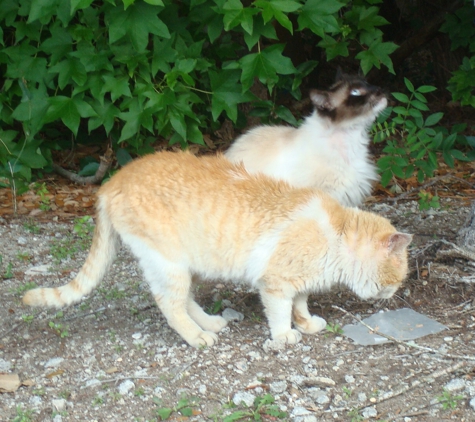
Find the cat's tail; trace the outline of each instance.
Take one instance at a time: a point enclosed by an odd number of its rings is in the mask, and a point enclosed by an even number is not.
[[[63,286],[55,288],[39,288],[28,291],[23,298],[23,302],[28,305],[33,306],[62,307],[77,302],[92,291],[102,279],[112,263],[118,248],[118,234],[111,222],[99,199],[98,204],[97,221],[95,229],[91,248],[87,258],[83,266],[75,278],[70,282]]]

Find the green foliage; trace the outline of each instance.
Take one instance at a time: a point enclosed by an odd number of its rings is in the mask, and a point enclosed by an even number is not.
[[[440,155],[449,166],[453,168],[455,159],[466,161],[475,159],[475,151],[470,151],[466,154],[460,150],[469,145],[469,140],[460,133],[467,128],[465,124],[452,126],[450,132],[444,128],[437,125],[443,116],[442,112],[428,114],[429,110],[425,94],[435,91],[436,87],[425,85],[416,88],[406,77],[404,81],[409,94],[396,92],[392,96],[402,105],[387,109],[373,127],[372,132],[375,142],[385,141],[387,145],[383,149],[384,156],[379,159],[377,164],[382,175],[381,184],[386,187],[394,176],[401,178],[410,178],[415,172],[420,183],[427,177],[431,177],[438,166],[438,159]]]
[[[444,410],[451,409],[455,409],[457,406],[459,401],[463,400],[463,396],[461,395],[454,395],[449,391],[445,389],[444,389],[441,395],[437,397],[437,399],[442,406]]]
[[[269,394],[267,394],[261,397],[256,397],[252,407],[245,410],[238,410],[223,418],[223,422],[229,422],[247,420],[253,420],[258,421],[267,420],[269,416],[275,419],[282,419],[287,417],[287,413],[280,411],[279,407],[274,404],[275,400],[273,396]]]
[[[50,321],[48,324],[49,327],[55,334],[61,338],[64,338],[69,336],[68,328],[59,323],[55,323],[54,321]]]
[[[94,227],[92,223],[92,218],[89,216],[84,216],[75,219],[72,233],[68,233],[64,238],[54,241],[50,249],[51,254],[53,257],[56,264],[59,264],[62,260],[73,257],[80,251],[89,249],[91,243],[92,235]]]
[[[175,407],[162,407],[162,401],[155,396],[153,400],[159,407],[156,411],[157,416],[162,420],[166,420],[174,413],[178,413],[185,417],[189,417],[193,415],[193,407],[197,407],[197,402],[196,398],[183,398],[179,400]]]
[[[25,411],[19,406],[17,406],[16,411],[16,415],[12,420],[12,422],[32,422],[33,420],[33,410],[25,410]]]
[[[222,308],[222,300],[218,300],[214,302],[213,302],[212,306],[211,306],[207,309],[207,313],[211,315],[216,315]]]
[[[441,26],[441,31],[447,33],[451,41],[451,49],[456,50],[460,48],[464,49],[465,53],[471,53],[471,57],[464,57],[458,70],[454,71],[451,78],[448,83],[448,90],[452,93],[453,101],[460,101],[461,105],[466,105],[475,107],[475,96],[472,94],[475,87],[475,28],[473,24],[473,2],[470,0],[465,0],[464,5],[454,13],[446,15],[446,22]]]
[[[431,208],[435,208],[436,209],[440,208],[439,197],[440,196],[434,196],[429,192],[423,190],[418,194],[419,198],[419,209],[422,210],[427,210]]]
[[[333,323],[328,323],[326,326],[326,330],[329,332],[334,334],[337,335],[343,334],[343,330],[340,325],[336,323],[332,324]]]
[[[316,61],[308,61],[298,66],[285,54],[285,42],[279,39],[277,27],[290,34],[298,33],[324,50],[328,59],[353,54],[366,74],[372,67],[386,66],[393,73],[390,55],[397,45],[384,41],[381,27],[389,23],[379,15],[378,0],[313,0],[273,1],[209,0],[175,2],[170,0],[111,0],[100,2],[85,0],[56,1],[22,0],[5,0],[0,11],[0,70],[4,78],[0,100],[0,184],[22,193],[32,179],[32,171],[41,169],[51,171],[51,151],[70,147],[70,138],[83,139],[93,138],[111,142],[115,149],[141,154],[153,151],[151,145],[159,134],[184,148],[191,143],[203,144],[203,133],[218,128],[225,117],[236,124],[246,118],[237,108],[241,103],[257,102],[257,113],[266,114],[271,121],[277,119],[295,123],[295,118],[285,106],[274,106],[275,94],[284,90],[299,99],[301,82],[317,65]],[[274,100],[261,102],[249,90],[257,81],[264,85]],[[95,162],[82,171],[87,174],[94,171]]]

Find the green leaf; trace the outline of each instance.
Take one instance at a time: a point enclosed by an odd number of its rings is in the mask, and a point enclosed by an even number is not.
[[[277,44],[263,50],[260,52],[244,56],[240,61],[242,69],[241,82],[242,82],[244,91],[250,89],[256,77],[271,90],[278,80],[277,74],[291,74],[296,72],[296,70],[289,58],[282,55],[284,45]]]
[[[303,7],[298,18],[299,28],[301,30],[308,28],[321,37],[326,33],[334,34],[340,32],[339,24],[334,14],[340,10],[345,4],[334,0],[330,1],[326,0],[308,0]]]
[[[42,24],[46,24],[51,20],[52,16],[57,14],[58,0],[31,0],[31,5],[28,17],[27,23],[31,23],[36,20],[40,20]]]
[[[93,1],[94,0],[70,0],[71,2],[71,15],[74,15],[75,12],[80,9],[84,9],[90,6]]]
[[[185,140],[187,139],[187,127],[183,113],[175,107],[171,106],[170,108],[169,106],[169,114],[170,122],[175,131]]]
[[[418,110],[427,111],[429,110],[428,106],[425,104],[417,100],[412,100],[411,102],[411,106],[412,106],[418,109]]]
[[[406,78],[404,78],[404,82],[408,90],[412,93],[415,91],[414,87],[410,80]],[[423,92],[425,91],[421,91],[419,92]]]
[[[273,0],[269,1],[265,0],[258,0],[254,2],[254,6],[262,8],[262,15],[264,23],[265,24],[269,22],[273,19],[275,19],[285,28],[291,33],[293,33],[293,27],[291,22],[285,13],[295,12],[301,8],[301,4],[297,2],[290,0]]]
[[[391,180],[393,176],[393,174],[391,170],[390,169],[385,171],[384,171],[381,176],[381,180],[380,182],[383,187],[386,187]]]
[[[45,118],[46,122],[51,122],[60,119],[74,134],[76,137],[81,117],[90,117],[96,115],[92,107],[79,98],[77,97],[71,98],[63,96],[56,96],[48,99],[50,105]]]
[[[102,88],[101,93],[102,94],[109,92],[111,93],[111,98],[113,102],[119,98],[123,96],[128,97],[133,97],[129,87],[129,78],[126,76],[120,77],[116,77],[109,75],[103,76],[104,84]]]
[[[360,12],[358,23],[358,29],[362,29],[369,32],[373,31],[375,26],[380,26],[390,24],[387,20],[381,16],[378,16],[379,8],[373,6],[368,8],[362,8]]]
[[[189,417],[193,416],[193,409],[189,407],[185,407],[181,409],[180,408],[180,413],[184,416]]]
[[[405,94],[403,93],[395,92],[391,94],[400,102],[405,103],[407,104],[409,101],[409,97]]]
[[[165,420],[168,419],[173,412],[173,409],[169,408],[160,408],[156,410],[157,414],[161,419],[161,420]]]
[[[432,115],[428,116],[425,122],[425,126],[432,126],[439,122],[443,116],[445,114],[441,112],[437,112],[439,113],[430,114]]]
[[[259,13],[259,10],[255,8],[244,8],[240,0],[229,0],[223,5],[224,17],[223,16],[224,29],[227,31],[239,25],[249,34],[253,34],[253,15]]]
[[[437,88],[433,86],[430,86],[425,85],[418,87],[416,91],[417,91],[421,93],[427,93],[435,91]]]
[[[67,59],[60,62],[53,66],[49,69],[49,73],[58,73],[58,86],[62,91],[67,85],[71,84],[72,79],[77,85],[81,86],[85,83],[87,79],[87,75],[86,70],[80,61],[73,57]]]
[[[345,41],[338,41],[332,37],[327,35],[324,35],[323,39],[317,45],[325,49],[326,55],[328,61],[338,56],[348,57],[349,53],[348,48],[349,43]]]
[[[237,411],[235,412],[234,412],[230,415],[226,416],[223,420],[223,422],[232,422],[237,421],[244,418],[245,417],[251,415],[247,412],[241,411]]]
[[[129,38],[136,51],[140,53],[145,51],[149,40],[149,34],[154,34],[163,38],[170,38],[170,34],[167,26],[158,18],[157,14],[161,10],[159,7],[150,5],[143,2],[137,2],[129,7],[124,11],[117,7],[111,9],[106,16],[109,27],[109,35],[110,43],[114,43],[125,36]]]
[[[252,94],[247,90],[244,94],[239,84],[240,71],[236,70],[224,70],[218,73],[213,71],[209,71],[209,76],[213,95],[211,99],[212,105],[212,112],[213,120],[217,121],[222,112],[225,111],[228,117],[235,123],[237,119],[237,105],[249,101],[253,98]]]
[[[92,106],[97,115],[97,117],[92,118],[88,120],[88,128],[89,132],[101,126],[103,126],[108,136],[114,124],[115,120],[118,116],[120,114],[120,110],[109,101],[104,101],[103,103],[96,101]]]
[[[164,6],[164,4],[162,0],[143,0],[147,3],[151,5],[158,6]]]

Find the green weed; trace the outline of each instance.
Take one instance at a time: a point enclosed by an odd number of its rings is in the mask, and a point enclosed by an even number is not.
[[[11,421],[14,422],[32,422],[33,420],[32,418],[33,410],[25,410],[25,411],[19,406],[17,406],[16,411],[16,417]]]
[[[33,282],[29,282],[22,285],[20,286],[15,289],[9,290],[16,295],[22,295],[27,291],[33,289],[37,287],[37,284]]]
[[[69,336],[68,329],[61,324],[60,323],[56,323],[52,321],[51,320],[48,324],[48,325],[53,331],[57,335],[61,338],[64,338]]]
[[[185,417],[189,417],[193,415],[193,407],[197,406],[197,398],[183,398],[178,401],[177,405],[173,407],[159,407],[156,411],[157,416],[162,420],[166,420],[174,413],[178,413]],[[158,397],[154,397],[153,401],[158,406],[162,406],[162,402]]]
[[[464,397],[461,395],[453,395],[452,393],[445,389],[443,389],[443,391],[441,395],[437,397],[437,399],[442,406],[443,410],[451,409],[455,409],[457,406],[459,401],[463,400]]]
[[[223,420],[223,422],[230,422],[244,420],[249,420],[260,421],[269,419],[268,417],[280,419],[287,417],[287,413],[280,411],[279,407],[274,404],[275,400],[273,396],[269,394],[267,394],[261,397],[257,397],[254,401],[253,407],[245,410],[238,410],[227,416]]]
[[[34,315],[22,315],[21,317],[24,322],[28,324],[30,324],[33,320],[34,319]]]
[[[328,323],[326,326],[326,331],[327,331],[336,335],[340,335],[343,334],[343,330],[339,324],[335,323]]]
[[[418,193],[419,199],[418,201],[419,205],[419,209],[422,210],[427,210],[431,208],[438,209],[441,207],[439,201],[439,196],[434,196],[429,192],[423,190]]]

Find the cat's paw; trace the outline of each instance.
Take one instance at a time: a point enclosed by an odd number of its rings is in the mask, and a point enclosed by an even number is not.
[[[324,319],[317,316],[312,316],[311,318],[303,321],[299,321],[300,323],[298,324],[294,322],[295,327],[301,332],[307,334],[314,334],[321,331],[325,328],[327,324]]]
[[[218,340],[218,336],[214,333],[209,331],[202,331],[199,335],[194,338],[189,338],[185,339],[191,346],[196,348],[209,347],[213,346]]]
[[[292,329],[288,331],[284,333],[283,333],[273,336],[273,340],[279,341],[283,341],[290,344],[295,344],[299,342],[302,338],[302,336],[300,332],[294,329]]]
[[[222,317],[218,315],[213,315],[207,317],[206,321],[200,321],[199,323],[202,327],[203,329],[216,333],[220,332],[223,328],[227,326],[227,320]]]

